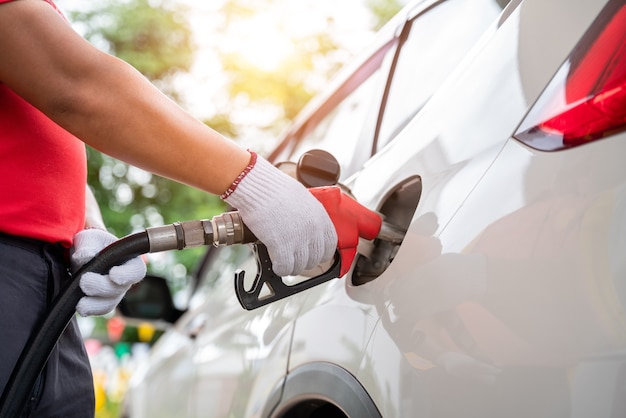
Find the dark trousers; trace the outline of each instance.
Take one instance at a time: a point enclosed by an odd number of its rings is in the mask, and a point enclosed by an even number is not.
[[[59,292],[64,282],[70,279],[65,258],[65,251],[60,245],[52,244],[0,234],[0,391],[4,389],[18,358],[33,330],[44,319],[52,301]],[[93,417],[95,412],[95,404],[91,371],[89,362],[75,317],[60,338],[34,388],[24,416],[76,418]]]

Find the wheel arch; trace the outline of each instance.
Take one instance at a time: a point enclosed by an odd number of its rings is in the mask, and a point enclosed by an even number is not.
[[[338,365],[326,362],[316,362],[303,365],[290,372],[277,387],[273,390],[262,416],[276,418],[289,418],[295,416],[301,417],[303,408],[308,409],[304,416],[317,416],[313,414],[317,409],[330,406],[349,417],[370,418],[382,418],[380,412],[367,392],[354,375]]]

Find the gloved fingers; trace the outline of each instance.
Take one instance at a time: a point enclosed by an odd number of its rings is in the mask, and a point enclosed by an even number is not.
[[[89,255],[85,253],[73,253],[70,258],[71,270],[74,274],[96,254]]]
[[[307,237],[299,237],[299,239],[294,241],[286,240],[274,245],[267,245],[269,255],[272,262],[272,269],[278,276],[297,275],[304,271],[312,269],[324,262],[332,259],[335,253],[335,236],[331,235],[320,239],[315,239],[315,236]],[[306,245],[307,241],[310,244]]]
[[[306,227],[302,229],[300,234],[294,235],[287,235],[282,241],[260,238],[262,242],[266,245],[272,264],[273,271],[279,276],[296,275],[306,270],[311,270],[323,262],[331,260],[335,254],[337,246],[337,236],[334,228],[329,220],[328,228],[318,225]],[[320,236],[315,233],[318,229],[325,230],[324,234]],[[254,233],[264,238],[264,234]]]
[[[277,242],[273,240],[261,241],[266,245],[272,264],[273,271],[279,276],[296,275],[306,270],[312,269],[321,263],[332,259],[335,252],[337,240],[334,229],[329,229],[330,233],[316,240],[316,235],[306,233],[298,235],[296,240],[287,239]]]
[[[321,236],[313,234],[308,238],[309,245],[303,247],[301,240],[296,243],[295,248],[292,249],[294,258],[293,269],[299,271],[310,270],[324,262],[332,260],[337,247],[337,236],[334,228],[330,227],[321,229],[326,233]],[[311,228],[318,228],[317,224]]]
[[[325,261],[331,260],[335,254],[338,247],[338,235],[334,227],[330,218],[328,218],[329,226],[325,229],[325,233],[323,237],[323,255],[322,260]]]
[[[282,276],[294,275],[298,274],[303,270],[304,264],[302,260],[303,256],[296,256],[296,250],[292,246],[285,242],[284,242],[279,245],[266,245],[268,249],[268,253],[272,262],[272,269],[277,275]]]
[[[337,246],[337,235],[334,228],[327,228],[325,235],[311,244],[310,248],[316,253],[320,255],[318,262],[310,258],[304,269],[308,270],[312,269],[321,263],[331,260],[335,254]]]
[[[306,270],[312,269],[331,257],[325,257],[323,240],[317,239],[315,235],[307,233],[305,230],[303,234],[287,236],[281,241],[268,240],[266,244],[270,258],[272,262],[272,268],[275,273],[280,276],[296,275]]]
[[[140,257],[136,257],[119,266],[116,266],[110,269],[109,273],[109,277],[112,282],[118,285],[129,286],[136,283],[144,278],[147,270],[144,262]]]
[[[119,266],[112,267],[108,274],[100,274],[89,272],[82,274],[79,285],[86,296],[82,297],[77,305],[77,312],[82,316],[101,315],[111,312],[121,300],[130,286],[143,278],[146,273],[146,265],[140,257],[136,257]],[[71,262],[73,270],[76,271],[103,249],[118,239],[107,231],[97,229],[86,229],[74,235],[74,244],[71,251]]]
[[[75,234],[70,258],[73,271],[75,271],[87,262],[91,260],[94,256],[104,248],[117,240],[117,237],[106,231],[99,229],[86,229]]]
[[[76,271],[85,264],[93,258],[99,251],[94,248],[83,248],[79,250],[72,252],[71,257],[71,265],[73,266],[73,270]]]
[[[114,297],[106,298],[86,296],[80,299],[77,305],[77,312],[84,317],[94,315],[105,315],[112,311],[120,302],[124,294]]]
[[[113,282],[108,275],[103,275],[91,272],[86,272],[81,276],[79,285],[81,289],[87,296],[91,296],[105,298],[117,297],[117,296],[125,294],[125,293],[131,285],[121,285]]]
[[[86,296],[82,297],[77,306],[77,310],[82,316],[97,315],[103,315],[112,311],[121,300],[131,285],[121,285],[111,281],[109,275],[104,275],[91,272],[86,272],[81,276],[79,285]]]
[[[272,262],[272,269],[277,276],[281,276],[295,275],[297,270],[293,269],[293,264],[289,263],[290,260],[282,258],[278,256],[272,254],[268,247],[268,251],[271,260],[277,260]]]
[[[324,244],[318,240],[311,243],[309,247],[301,248],[300,249],[296,248],[294,254],[294,267],[302,271],[312,269],[316,266],[322,261],[327,259],[322,256],[324,255],[322,245]],[[308,254],[311,252],[318,255],[318,257],[312,257]]]

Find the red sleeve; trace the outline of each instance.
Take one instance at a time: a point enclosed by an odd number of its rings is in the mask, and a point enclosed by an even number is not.
[[[59,8],[56,5],[53,0],[43,0],[45,1],[53,7],[59,14],[63,15]],[[16,0],[0,0],[0,4],[14,1]]]

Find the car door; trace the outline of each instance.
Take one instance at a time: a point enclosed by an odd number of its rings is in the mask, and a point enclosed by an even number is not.
[[[516,9],[502,11],[498,3],[491,1],[448,1],[422,14],[414,24],[420,25],[420,18],[437,19],[436,13],[449,24],[463,26],[486,19],[470,47],[427,101],[416,101],[414,112],[407,111],[408,120],[398,116],[395,111],[403,101],[400,94],[396,106],[392,97],[385,113],[393,115],[388,121],[391,125],[380,138],[379,150],[349,186],[362,203],[388,211],[390,222],[396,216],[388,202],[392,191],[409,179],[418,178],[421,185],[415,212],[407,221],[408,231],[387,269],[376,278],[364,283],[352,280],[347,292],[352,298],[372,301],[380,320],[365,352],[363,361],[357,375],[388,416],[454,416],[463,415],[461,399],[466,400],[463,390],[483,384],[497,374],[498,370],[473,351],[474,343],[455,310],[457,304],[480,293],[484,285],[484,266],[479,258],[451,252],[448,247],[454,243],[441,239],[442,232],[501,151],[529,105],[516,79],[517,54],[514,48],[503,49],[502,45],[516,40],[514,20],[504,19]],[[398,63],[398,92],[411,88],[402,73],[411,74],[410,68],[401,68],[405,50],[400,52]],[[446,36],[443,32],[435,31],[431,36]],[[459,37],[472,32],[453,32]],[[452,373],[468,385],[459,384]],[[488,201],[485,205],[497,205],[497,201]],[[445,7],[451,7],[452,14],[446,13]],[[446,400],[453,396],[457,403]],[[429,61],[437,66],[437,59]],[[465,349],[451,350],[459,346]]]
[[[348,294],[361,300],[374,300],[380,319],[358,375],[389,416],[575,416],[585,410],[572,407],[582,403],[582,392],[570,391],[573,370],[590,371],[570,360],[591,347],[605,346],[593,354],[607,350],[614,343],[599,329],[607,324],[594,318],[605,313],[592,310],[587,296],[579,290],[579,274],[562,258],[550,259],[550,255],[572,247],[564,219],[546,208],[575,217],[576,205],[559,212],[544,182],[560,177],[559,185],[571,180],[576,170],[566,170],[565,157],[535,153],[510,139],[529,108],[603,5],[584,1],[573,6],[567,1],[551,2],[550,7],[542,7],[541,1],[515,2],[496,17],[496,23],[422,109],[380,151],[351,184],[354,195],[370,206],[385,207],[386,194],[403,179],[418,175],[422,185],[421,196],[404,241],[389,266],[376,280],[348,288]],[[550,36],[554,22],[560,19],[570,36]],[[584,351],[573,339],[592,332],[594,336]],[[564,228],[556,245],[549,228]],[[571,250],[569,262],[586,254]],[[472,19],[477,8],[467,11],[466,19]],[[617,357],[612,364],[618,368],[624,362]],[[611,393],[618,389],[619,382],[608,386]],[[575,157],[580,168],[584,151]]]
[[[371,142],[363,141],[354,155],[367,155],[343,181],[359,202],[384,214],[386,220],[404,228],[409,226],[422,191],[423,178],[429,171],[418,168],[425,165],[439,171],[432,176],[440,181],[446,178],[440,173],[448,168],[447,151],[434,146],[425,154],[418,153],[438,138],[432,120],[421,129],[410,130],[426,113],[435,95],[446,84],[460,63],[470,59],[474,49],[496,24],[504,5],[490,0],[478,1],[451,0],[419,3],[405,15],[406,21],[396,28],[397,46],[388,50],[384,59],[385,84],[374,123],[370,128]],[[365,355],[371,333],[381,319],[379,309],[389,302],[383,298],[385,275],[378,277],[385,267],[414,259],[415,254],[401,256],[397,248],[384,248],[375,254],[384,244],[378,243],[378,247],[363,243],[359,250],[365,256],[358,259],[355,268],[342,280],[310,290],[295,330],[290,369],[294,370],[321,357],[367,380],[366,389],[376,395],[376,403],[383,406],[392,403],[390,388],[397,387],[392,368],[386,367],[395,358],[382,353],[376,357]],[[462,128],[438,114],[435,127],[455,131]],[[468,145],[465,155],[451,156],[462,161],[484,151],[479,147],[472,149]],[[467,191],[478,178],[479,168],[474,171],[468,167],[468,172],[474,174],[462,185]],[[382,409],[383,416],[415,416]],[[373,371],[389,374],[389,378],[378,382]],[[320,137],[335,137],[332,127],[320,133]],[[489,143],[487,152],[493,157],[499,148]],[[411,236],[407,235],[401,249],[412,245]],[[312,332],[324,323],[324,334]],[[500,136],[500,147],[507,137]],[[424,228],[432,230],[432,225],[426,224]]]

